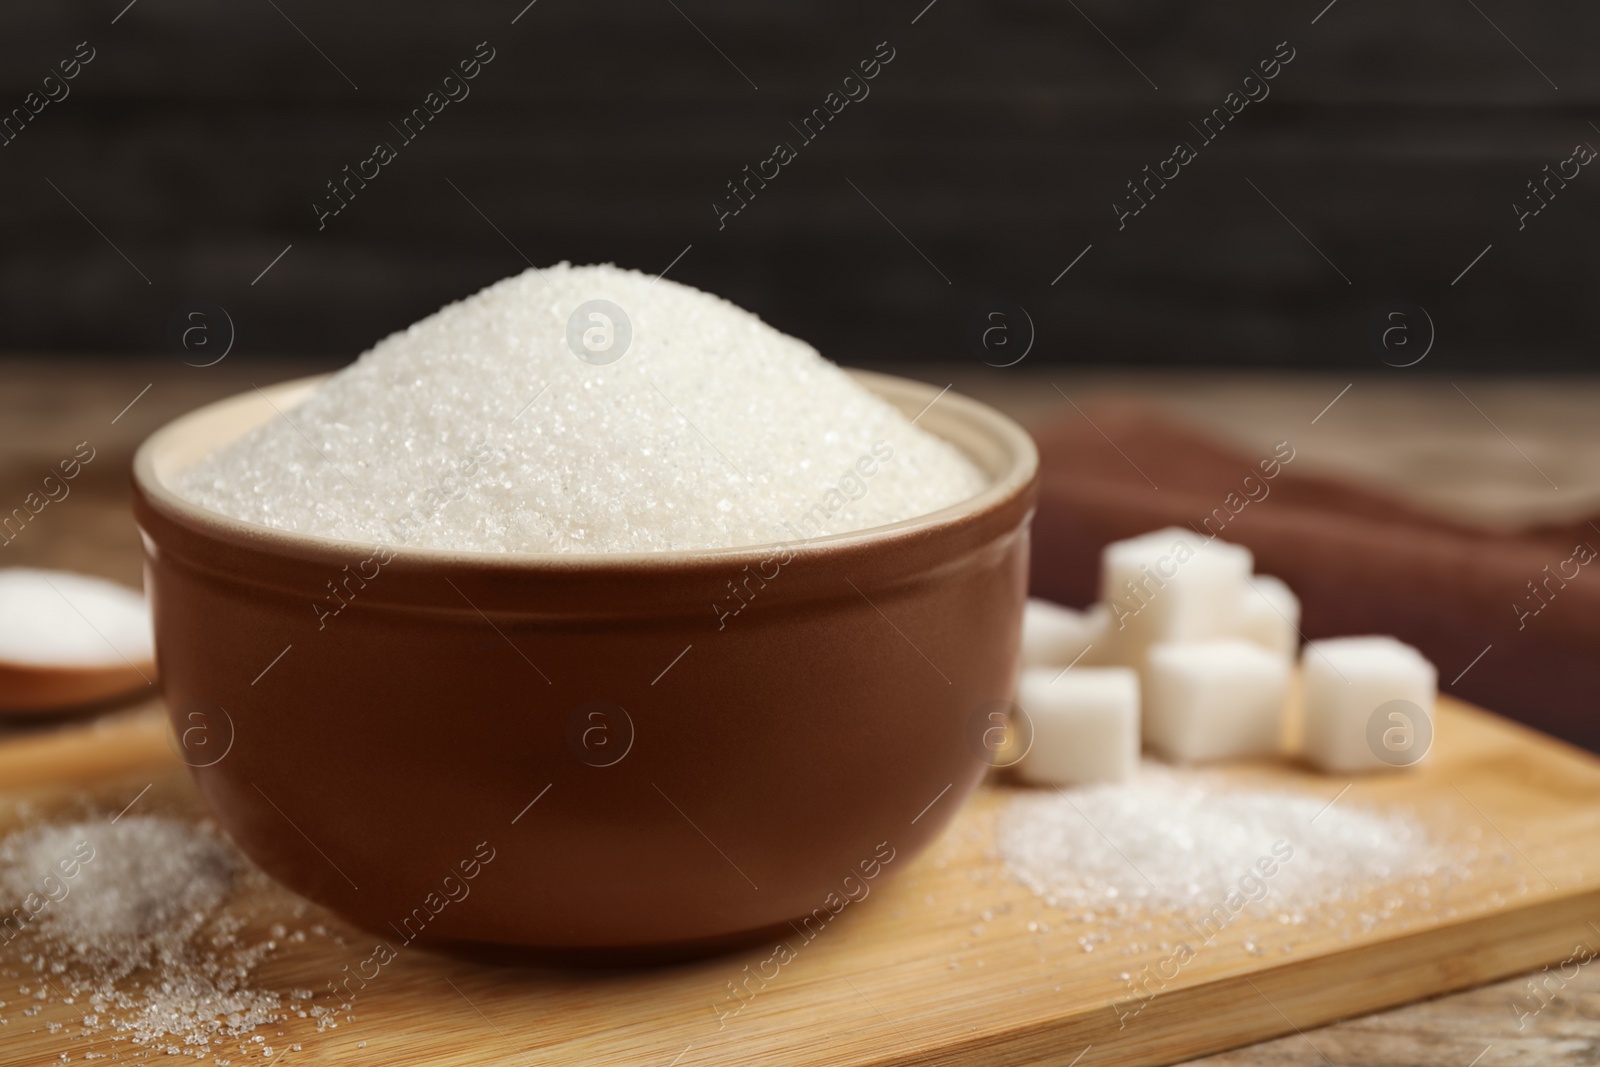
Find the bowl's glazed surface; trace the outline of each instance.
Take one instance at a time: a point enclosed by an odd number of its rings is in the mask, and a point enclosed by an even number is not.
[[[411,940],[520,946],[559,955],[645,957],[707,951],[828,908],[905,863],[941,829],[987,768],[970,739],[987,703],[1010,698],[1015,680],[1037,462],[1030,438],[1005,417],[952,393],[923,412],[918,424],[963,449],[993,480],[975,499],[926,517],[857,533],[750,549],[622,555],[487,554],[360,544],[266,529],[206,511],[177,497],[167,484],[173,472],[302,399],[317,383],[306,379],[224,401],[181,418],[148,439],[135,458],[135,510],[145,543],[161,680],[181,749],[212,812],[240,848],[277,880],[384,937],[393,948]],[[934,387],[863,373],[860,381],[913,416],[937,397]]]

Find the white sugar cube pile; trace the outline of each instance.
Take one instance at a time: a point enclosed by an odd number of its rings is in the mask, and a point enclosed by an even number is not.
[[[1081,662],[1091,665],[1094,646],[1104,648],[1108,617],[1104,605],[1097,604],[1085,611],[1079,611],[1039,599],[1029,598],[1025,607],[1022,637],[1022,667],[1060,667]]]
[[[1232,636],[1238,627],[1238,609],[1253,566],[1253,554],[1246,548],[1216,540],[1207,540],[1193,532],[1173,527],[1107,545],[1102,554],[1101,593],[1108,610],[1112,653],[1120,661],[1139,668],[1148,647],[1159,642],[1205,640]]]
[[[1437,670],[1415,649],[1389,636],[1366,636],[1310,642],[1302,658],[1305,689],[1305,755],[1314,765],[1329,771],[1353,771],[1410,766],[1420,761],[1432,741],[1432,711],[1436,694]]]
[[[1077,668],[1064,672],[1059,669],[1027,669],[1022,674],[1017,700],[1033,726],[1032,746],[1017,768],[1022,779],[1038,784],[1081,784],[1121,780],[1131,776],[1138,766],[1140,747],[1140,703],[1138,674],[1127,668]]]
[[[1237,639],[1217,641],[1157,644],[1150,649],[1145,673],[1144,738],[1155,751],[1176,762],[1187,763],[1280,752],[1283,746],[1284,710],[1291,662],[1254,644]]]
[[[1138,742],[1173,762],[1201,762],[1277,754],[1284,750],[1286,699],[1300,636],[1301,602],[1281,579],[1254,573],[1251,550],[1174,526],[1107,545],[1103,551],[1099,602],[1082,611],[1031,599],[1025,612],[1019,702],[1033,724],[1033,748],[1017,770],[1029,782],[1063,785],[1124,779],[1136,769]],[[1420,652],[1388,636],[1314,641],[1302,657],[1306,711],[1304,754],[1311,763],[1328,771],[1411,766],[1431,744],[1436,672]]]
[[[1299,645],[1300,601],[1283,580],[1267,575],[1256,575],[1251,578],[1242,594],[1237,610],[1237,635],[1266,649],[1292,660]]]

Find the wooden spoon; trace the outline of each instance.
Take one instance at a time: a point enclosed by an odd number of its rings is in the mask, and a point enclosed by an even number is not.
[[[0,714],[48,714],[109,699],[152,686],[156,677],[155,664],[148,661],[140,663],[120,662],[93,665],[29,663],[0,660]]]
[[[102,701],[152,686],[156,675],[147,602],[136,592],[101,578],[69,572],[17,567],[0,569],[0,713],[49,713]]]

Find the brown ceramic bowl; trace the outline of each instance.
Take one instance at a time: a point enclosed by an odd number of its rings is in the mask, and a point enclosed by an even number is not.
[[[319,382],[307,379],[215,403],[171,423],[142,444],[134,460],[135,510],[145,546],[161,677],[175,732],[207,804],[241,850],[279,881],[389,940],[522,947],[574,958],[644,958],[711,951],[804,918],[903,866],[936,835],[983,775],[984,705],[1011,697],[1015,680],[1038,457],[1027,433],[992,409],[949,393],[893,377],[861,373],[858,380],[960,448],[993,478],[989,487],[967,502],[910,521],[780,548],[585,555],[394,549],[267,529],[207,511],[174,495],[169,476],[226,441],[303,399]],[[733,581],[749,602],[736,616],[718,616]]]

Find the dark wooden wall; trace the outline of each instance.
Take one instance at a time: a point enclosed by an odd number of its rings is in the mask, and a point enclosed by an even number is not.
[[[715,0],[538,0],[512,25],[524,0],[320,4],[290,0],[96,0],[91,3],[11,4],[0,10],[0,108],[11,109],[84,39],[97,56],[0,154],[0,350],[147,352],[168,346],[171,314],[192,299],[227,307],[243,352],[347,353],[532,261],[611,261],[658,272],[692,243],[670,276],[725,295],[844,361],[971,361],[968,322],[991,299],[1026,307],[1038,331],[1032,362],[1377,367],[1366,325],[1379,306],[1402,297],[1428,309],[1439,341],[1419,371],[1586,368],[1600,316],[1600,167],[1587,167],[1521,232],[1511,204],[1581,141],[1600,145],[1600,8],[1474,0],[1200,3],[1147,0],[924,0],[745,3]],[[451,104],[321,232],[311,205],[345,164],[354,165],[481,40],[496,51],[463,101]],[[712,205],[745,164],[756,164],[882,40],[896,58],[748,207],[719,231]],[[1137,178],[1286,39],[1296,59],[1120,233],[1112,205]],[[1094,246],[1055,286],[1051,280],[1089,244]],[[294,246],[256,285],[250,282],[289,244]]]

